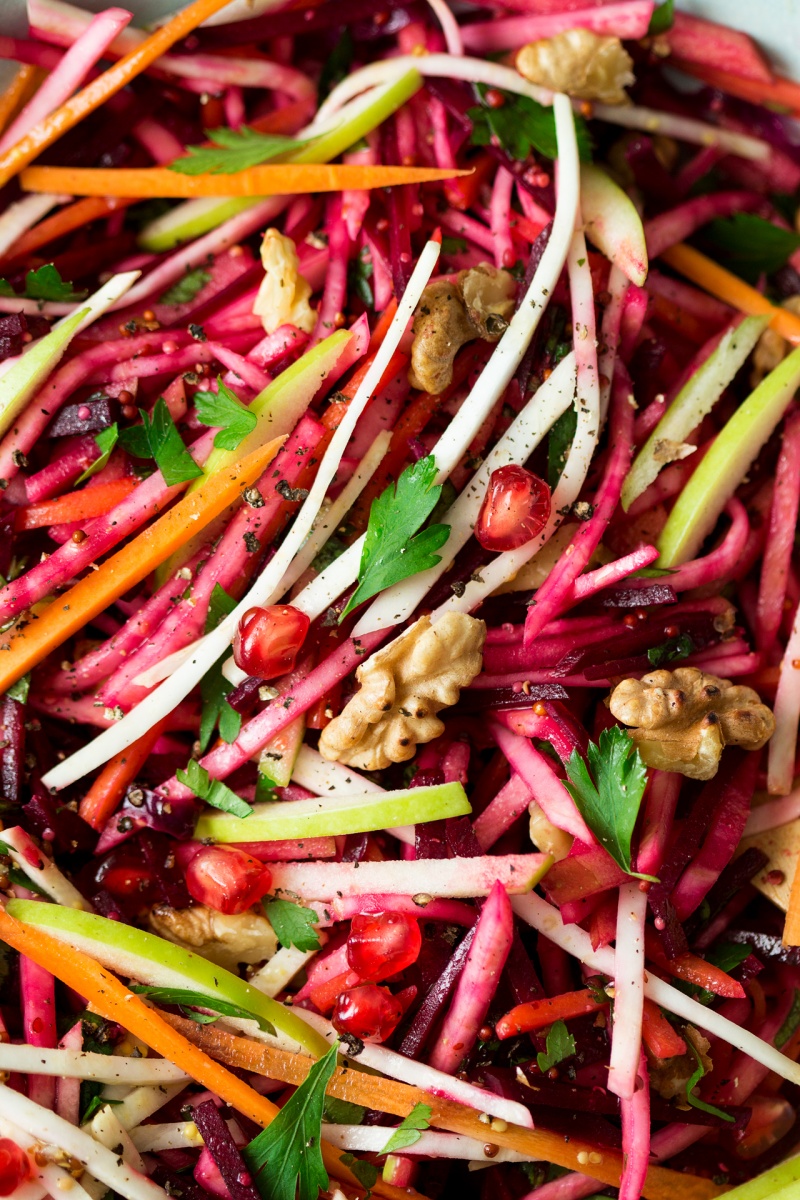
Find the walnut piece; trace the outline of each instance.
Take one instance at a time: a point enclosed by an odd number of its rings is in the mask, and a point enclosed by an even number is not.
[[[522,76],[535,84],[582,99],[617,105],[627,103],[628,99],[624,89],[634,83],[633,61],[617,37],[598,35],[586,29],[572,29],[549,38],[538,40],[523,47],[516,57],[516,68]]]
[[[377,770],[413,757],[417,744],[431,741],[443,732],[444,726],[436,715],[441,708],[455,704],[462,688],[468,685],[481,670],[486,627],[484,621],[459,613],[447,613],[433,626],[428,615],[422,617],[393,642],[377,652],[357,670],[356,677],[361,686],[339,716],[328,724],[320,737],[319,750],[324,758],[365,770]]]
[[[455,282],[437,280],[426,288],[415,313],[409,381],[413,387],[438,396],[452,381],[454,360],[459,349],[467,343],[478,338],[492,342],[497,341],[505,330],[513,312],[516,284],[511,274],[486,263],[459,273]]]
[[[752,366],[750,381],[751,387],[756,388],[766,375],[776,368],[794,347],[773,328],[767,328],[761,335],[753,351]],[[796,315],[800,315],[800,294],[794,294],[782,301],[781,307]]]
[[[261,248],[261,258],[265,273],[253,306],[253,313],[260,318],[266,332],[271,333],[284,324],[291,324],[308,333],[312,331],[316,322],[316,313],[308,303],[312,292],[310,284],[300,273],[300,265],[294,241],[276,229],[270,228],[265,233]]]
[[[661,438],[656,440],[653,446],[653,459],[660,464],[666,464],[683,459],[696,452],[696,446],[689,443],[675,441],[668,438]]]
[[[767,742],[774,730],[774,716],[753,689],[704,673],[696,667],[682,667],[673,671],[658,670],[639,679],[625,679],[615,687],[608,701],[611,713],[628,727],[646,765],[659,769],[677,772],[694,779],[707,780],[715,776],[724,745],[736,745],[748,750],[757,750]]]
[[[658,1059],[648,1056],[649,1081],[651,1085],[663,1099],[670,1100],[677,1097],[683,1100],[681,1107],[689,1107],[685,1099],[687,1086],[697,1067],[697,1060],[688,1048],[686,1053],[665,1059]],[[713,1064],[708,1053],[711,1044],[694,1026],[688,1025],[683,1030],[684,1040],[694,1046],[706,1073],[711,1072]]]
[[[271,925],[266,918],[253,909],[237,915],[226,915],[205,906],[196,906],[184,909],[175,909],[165,904],[156,904],[149,913],[149,923],[154,932],[168,940],[222,967],[236,971],[239,963],[259,963],[271,957],[277,950],[277,940]]]

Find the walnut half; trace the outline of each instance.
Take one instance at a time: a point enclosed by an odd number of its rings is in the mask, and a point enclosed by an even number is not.
[[[586,29],[576,28],[526,45],[519,52],[516,59],[516,68],[522,76],[535,84],[579,98],[617,105],[629,102],[624,89],[635,82],[632,60],[618,37],[598,35]]]
[[[651,767],[680,773],[692,779],[707,780],[716,774],[724,745],[736,745],[748,750],[759,750],[772,736],[775,724],[773,714],[753,689],[704,673],[696,667],[682,667],[673,671],[659,670],[643,677],[625,679],[615,687],[608,700],[611,713],[624,724],[633,727],[629,730],[646,764]]]
[[[258,963],[272,957],[277,948],[277,938],[268,919],[253,908],[240,914],[226,915],[207,907],[199,905],[184,909],[176,909],[164,904],[156,904],[149,913],[149,923],[154,932],[168,940],[220,966],[236,972],[239,963]]]
[[[318,748],[324,758],[365,770],[377,770],[413,757],[417,744],[431,741],[442,733],[444,725],[436,715],[441,708],[457,703],[461,688],[468,685],[481,670],[486,627],[484,621],[459,613],[446,613],[434,626],[426,614],[390,644],[377,652],[357,670],[356,677],[361,687],[337,717],[323,730]]]

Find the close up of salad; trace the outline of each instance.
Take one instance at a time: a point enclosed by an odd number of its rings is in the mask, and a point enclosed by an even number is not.
[[[800,1200],[800,270],[800,88],[750,35],[663,0],[196,0],[157,23],[115,6],[93,13],[64,0],[28,0],[28,35],[0,13],[0,331],[0,1195],[25,1200],[600,1200]]]

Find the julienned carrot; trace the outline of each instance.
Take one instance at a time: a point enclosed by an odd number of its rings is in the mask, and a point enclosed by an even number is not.
[[[712,295],[722,300],[743,313],[769,315],[771,327],[794,345],[800,344],[800,318],[784,309],[774,306],[757,291],[739,278],[688,245],[680,244],[662,252],[659,256],[679,273],[690,279]]]
[[[587,988],[549,998],[539,999],[517,1005],[500,1019],[496,1025],[496,1034],[501,1040],[534,1030],[545,1028],[558,1020],[566,1020],[601,1010],[609,1001],[599,999],[595,991]]]
[[[230,0],[195,0],[179,12],[132,51],[82,89],[0,156],[0,187],[36,158],[39,154],[133,80],[176,43],[185,37],[204,21],[225,6]]]
[[[115,211],[129,206],[133,201],[112,197],[89,197],[64,206],[26,232],[14,243],[10,253],[3,258],[4,266],[22,259],[41,247]]]
[[[14,919],[0,907],[0,939],[48,970],[85,1000],[91,1009],[105,1019],[119,1024],[204,1086],[261,1126],[267,1127],[279,1112],[279,1108],[186,1038],[138,995],[129,991],[119,980],[88,955],[32,926]],[[320,1148],[329,1173],[356,1185],[355,1179],[340,1161],[340,1152],[323,1141]],[[393,1200],[404,1200],[405,1196],[419,1197],[418,1193],[377,1183],[372,1190]],[[299,1063],[305,1064],[303,1079],[307,1071],[310,1059],[297,1056]]]
[[[686,1045],[683,1039],[653,1001],[645,997],[643,1011],[642,1038],[648,1051],[656,1058],[665,1059],[686,1053]]]
[[[349,190],[363,190],[441,180],[465,173],[457,170],[418,167],[347,164],[282,163],[257,166],[232,174],[210,174],[188,175],[166,168],[105,169],[37,166],[23,170],[20,181],[25,191],[92,196],[108,196],[144,198],[179,198],[278,195]]]
[[[43,501],[15,510],[15,530],[24,531],[103,515],[127,496],[136,485],[136,480],[123,478],[71,493],[53,500]]]
[[[159,737],[169,725],[170,721],[168,717],[159,722],[138,739],[108,762],[80,802],[79,815],[96,830],[101,830],[116,810],[130,784],[146,761]]]
[[[572,1135],[568,1138],[542,1129],[530,1129],[493,1120],[490,1132],[477,1112],[458,1103],[403,1083],[351,1069],[336,1068],[327,1089],[332,1096],[402,1117],[407,1116],[418,1102],[431,1107],[431,1126],[485,1141],[518,1151],[535,1160],[542,1160],[590,1175],[605,1184],[618,1186],[622,1165],[621,1155],[605,1146],[597,1153],[598,1147]],[[230,1034],[211,1026],[199,1026],[183,1018],[164,1014],[165,1021],[184,1032],[186,1037],[229,1066],[293,1084],[301,1083],[306,1074],[302,1058],[249,1039]],[[643,1193],[646,1200],[708,1200],[720,1194],[722,1189],[710,1180],[652,1165],[648,1171]]]
[[[18,69],[9,85],[0,96],[0,133],[6,128],[22,106],[29,99],[36,87],[36,82],[38,77],[37,68],[29,64],[23,64]]]
[[[0,656],[0,694],[29,670],[168,558],[182,545],[237,499],[243,490],[257,480],[286,438],[277,438],[249,454],[232,468],[219,471],[205,480],[197,490],[184,497],[121,550],[52,603],[41,613],[21,622],[11,630],[2,645],[8,651]]]
[[[398,304],[397,298],[393,296],[376,323],[371,335],[368,349],[370,354],[374,354],[382,343],[394,319]]]
[[[332,430],[338,427],[347,410],[349,400],[353,397],[370,367],[375,356],[371,352],[348,381],[338,390],[337,395],[346,398],[333,401],[326,409],[322,419],[323,425]],[[408,357],[398,350],[392,356],[375,390],[375,394],[380,393],[400,372],[407,365]]]
[[[800,946],[800,863],[798,863],[795,870],[786,917],[783,934],[783,943],[788,946]]]
[[[654,930],[647,928],[645,938],[645,952],[647,959],[657,967],[684,981],[726,998],[743,998],[745,993],[741,984],[719,968],[696,955],[687,952],[674,959],[668,959]]]
[[[768,108],[787,110],[800,117],[800,86],[797,82],[775,74],[771,83],[763,82],[745,78],[705,64],[692,63],[673,57],[669,61],[681,70],[698,78],[710,85],[737,97]]]

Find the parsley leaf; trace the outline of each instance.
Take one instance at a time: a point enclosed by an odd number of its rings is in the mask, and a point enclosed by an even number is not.
[[[695,649],[694,641],[689,634],[682,634],[646,651],[650,666],[659,667],[663,664],[688,657]]]
[[[248,126],[242,126],[237,130],[222,128],[206,132],[213,146],[187,146],[188,156],[175,160],[168,168],[184,175],[215,174],[232,174],[258,165],[286,152],[300,148],[305,142],[279,135],[262,133]]]
[[[600,734],[599,745],[590,742],[587,751],[588,766],[578,751],[574,750],[567,765],[567,772],[570,782],[564,784],[589,827],[622,870],[639,878],[650,879],[654,878],[633,871],[631,865],[631,840],[647,780],[647,770],[627,731],[613,725]]]
[[[686,1098],[689,1104],[698,1109],[732,1123],[734,1122],[734,1117],[694,1095],[694,1089],[706,1073],[700,1054],[691,1039],[687,1037],[685,1041],[697,1064],[696,1069],[691,1076],[686,1085]]]
[[[226,697],[234,687],[222,674],[222,665],[227,655],[227,650],[209,670],[200,682],[202,707],[199,737],[201,752],[207,747],[214,729],[218,722],[220,737],[229,744],[235,741],[241,727],[241,716],[227,702]],[[236,600],[227,594],[219,584],[215,584],[209,603],[204,632],[211,632],[236,606]]]
[[[119,434],[118,423],[113,424],[95,434],[95,442],[101,452],[99,457],[83,472],[76,482],[76,486],[82,483],[102,469],[107,463],[118,440]]]
[[[80,1116],[80,1124],[84,1125],[93,1119],[94,1116],[106,1106],[117,1106],[124,1102],[119,1099],[108,1099],[102,1095],[103,1085],[99,1083],[96,1083],[97,1090],[88,1100]],[[81,1085],[81,1097],[83,1100],[83,1089],[86,1083],[92,1083],[96,1081],[85,1081]]]
[[[436,506],[442,489],[434,483],[437,472],[435,459],[430,455],[405,468],[395,484],[391,484],[372,502],[360,565],[358,586],[339,620],[364,601],[398,582],[435,565],[442,560],[434,552],[445,544],[449,536],[449,525],[435,524],[421,531],[423,524]]]
[[[221,426],[214,439],[214,447],[227,450],[235,450],[257,424],[257,415],[248,409],[224,383],[221,377],[218,377],[218,392],[207,391],[195,393],[194,397],[197,416],[202,424],[212,427]]]
[[[442,254],[447,255],[457,255],[466,253],[468,248],[466,240],[457,237],[447,236],[442,236]]]
[[[207,771],[197,760],[191,759],[185,770],[177,769],[176,776],[179,781],[186,786],[197,796],[211,806],[241,818],[251,815],[253,811],[252,807],[220,780],[211,780]]]
[[[29,673],[24,675],[9,687],[4,694],[8,697],[17,701],[24,705],[27,702],[31,681]]]
[[[648,30],[648,36],[654,36],[666,32],[671,28],[674,22],[674,10],[675,0],[664,0],[664,3],[655,9],[651,18]]]
[[[374,301],[373,292],[369,282],[373,274],[373,265],[368,247],[365,246],[350,263],[348,270],[348,279],[350,288],[359,297],[366,307],[370,309],[374,308]]]
[[[321,944],[315,928],[318,918],[316,912],[287,900],[273,899],[263,903],[266,915],[281,945],[285,947],[293,946],[302,951],[310,951],[319,949]]]
[[[557,1020],[549,1029],[546,1039],[546,1053],[537,1053],[537,1063],[541,1072],[546,1073],[550,1068],[575,1054],[576,1050],[576,1044],[574,1038],[569,1032],[563,1020]]]
[[[503,91],[504,103],[495,108],[483,104],[469,109],[467,113],[473,124],[471,143],[475,145],[489,145],[494,137],[511,157],[519,161],[525,161],[534,150],[554,161],[557,157],[557,143],[553,110],[540,104],[531,98]],[[592,144],[586,123],[580,116],[576,116],[575,125],[580,157],[582,161],[590,161]],[[488,90],[487,86],[478,84],[476,89],[482,100]]]
[[[573,405],[564,412],[552,425],[548,435],[548,481],[550,488],[554,490],[560,479],[574,438],[577,425],[577,408]]]
[[[791,1008],[785,1020],[774,1039],[774,1044],[779,1048],[783,1047],[794,1033],[800,1024],[800,990],[795,988]]]
[[[85,297],[87,293],[85,290],[75,290],[72,284],[62,280],[60,273],[53,263],[43,265],[37,269],[28,271],[25,278],[25,286],[20,296],[35,300],[68,302],[77,301]],[[0,295],[10,297],[18,295],[6,280],[0,280]]]
[[[277,1033],[271,1023],[261,1016],[245,1008],[216,997],[211,997],[202,992],[197,992],[190,989],[140,985],[131,982],[129,990],[155,1001],[180,1007],[188,1006],[208,1009],[220,1015],[228,1016],[255,1021],[261,1030],[273,1036]],[[193,1019],[200,1017],[200,1023],[211,1023],[219,1018],[197,1013],[187,1013]]]
[[[421,1103],[416,1103],[409,1114],[394,1131],[386,1145],[379,1153],[384,1154],[395,1153],[413,1145],[420,1140],[422,1132],[429,1128],[432,1111],[431,1107]]]
[[[769,221],[750,213],[738,213],[731,219],[715,219],[705,229],[703,238],[719,256],[728,268],[750,283],[756,283],[761,273],[769,275],[781,268],[793,252],[800,247],[800,234],[779,228]]]
[[[179,305],[191,302],[210,281],[211,277],[210,273],[200,268],[187,271],[184,276],[169,288],[160,298],[160,302],[169,305]]]
[[[184,444],[163,397],[159,397],[150,415],[140,408],[143,425],[129,428],[122,431],[119,438],[124,447],[136,457],[154,459],[167,485],[170,486],[196,478],[203,474],[202,469],[197,465]]]
[[[209,599],[209,605],[204,625],[204,633],[208,633],[215,629],[225,617],[229,615],[235,608],[238,602],[228,594],[220,584],[216,582]]]
[[[326,1095],[323,1110],[323,1118],[326,1123],[357,1125],[362,1124],[367,1111],[364,1107],[352,1102],[330,1095]]]
[[[379,1168],[373,1163],[356,1158],[352,1153],[347,1153],[341,1156],[340,1160],[354,1175],[366,1190],[365,1200],[369,1200],[370,1193],[380,1174]]]
[[[327,1189],[329,1181],[320,1150],[322,1116],[326,1087],[335,1070],[338,1045],[337,1041],[322,1058],[312,1065],[304,1082],[299,1086],[268,1127],[259,1133],[244,1149],[242,1154],[263,1200],[317,1200],[319,1191]]]

